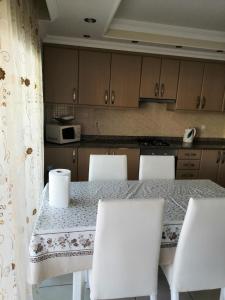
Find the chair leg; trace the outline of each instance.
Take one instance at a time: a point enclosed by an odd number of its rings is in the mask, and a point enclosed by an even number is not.
[[[177,291],[171,290],[171,300],[179,300],[179,293]]]
[[[151,295],[150,296],[150,300],[157,300],[157,294],[153,294]]]
[[[220,300],[225,300],[225,288],[221,288],[220,296]]]

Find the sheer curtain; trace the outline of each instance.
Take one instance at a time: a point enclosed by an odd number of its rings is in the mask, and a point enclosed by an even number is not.
[[[38,34],[37,13],[35,6],[35,0],[0,0],[0,300],[12,300],[16,299],[23,300],[32,299],[31,288],[26,282],[27,274],[27,255],[29,239],[39,204],[40,194],[43,187],[43,108],[40,46]]]

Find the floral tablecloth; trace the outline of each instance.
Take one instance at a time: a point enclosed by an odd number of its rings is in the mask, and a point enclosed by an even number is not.
[[[126,199],[149,198],[164,198],[166,202],[165,206],[161,250],[162,254],[165,252],[167,256],[171,255],[176,246],[190,197],[204,198],[207,197],[225,197],[225,189],[208,180],[151,180],[147,181],[109,181],[87,182],[71,182],[71,199],[69,208],[63,208],[59,209],[48,206],[48,185],[44,188],[42,203],[34,230],[31,238],[29,250],[30,272],[29,281],[34,284],[39,282],[49,277],[55,276],[67,273],[89,269],[91,265],[94,241],[98,199]]]

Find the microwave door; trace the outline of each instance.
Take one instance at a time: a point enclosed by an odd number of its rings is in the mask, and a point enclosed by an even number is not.
[[[62,131],[62,138],[64,141],[69,140],[74,140],[75,138],[75,131],[74,127],[66,127],[68,128],[63,128]]]

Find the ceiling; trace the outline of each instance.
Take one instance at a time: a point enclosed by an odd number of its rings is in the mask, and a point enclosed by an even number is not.
[[[217,1],[209,0],[153,0],[149,1],[143,0],[123,0],[115,16],[116,18],[136,20],[137,21],[153,22],[163,24],[198,28],[212,30],[225,31],[225,0],[215,0]]]
[[[50,18],[43,18],[40,22],[40,29],[44,42],[59,43],[95,47],[135,51],[173,55],[199,57],[225,60],[225,0],[166,0],[92,0],[46,0],[48,11]],[[95,18],[96,23],[86,23],[83,19],[88,17]],[[138,43],[131,42],[136,40]]]

